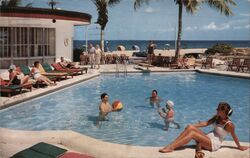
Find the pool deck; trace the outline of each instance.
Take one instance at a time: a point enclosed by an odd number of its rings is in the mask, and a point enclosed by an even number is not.
[[[11,156],[15,153],[31,146],[41,141],[53,144],[75,151],[91,155],[97,158],[161,158],[165,157],[172,158],[194,158],[194,148],[187,148],[176,151],[172,153],[164,154],[158,152],[159,147],[148,147],[125,145],[116,144],[105,142],[85,136],[76,132],[70,131],[23,131],[0,128],[0,158],[7,158]],[[155,67],[149,67],[150,72],[146,67],[139,67],[130,63],[125,69],[124,65],[118,65],[118,70],[116,65],[101,65],[101,69],[97,70],[93,69],[89,69],[88,73],[58,82],[56,86],[35,89],[31,92],[22,93],[22,94],[11,97],[0,97],[0,110],[28,100],[51,93],[70,86],[84,81],[98,76],[102,73],[112,73],[116,72],[123,73],[127,72],[130,73],[167,72],[197,72],[210,74],[244,78],[250,79],[250,73],[245,73],[229,71],[225,71],[218,69],[174,69]],[[205,158],[219,158],[223,157],[232,158],[249,158],[250,154],[249,150],[245,151],[236,150],[234,142],[228,141],[223,143],[223,148],[218,151],[214,152],[205,151]],[[249,146],[249,143],[241,143],[248,146]]]
[[[195,151],[193,147],[189,146],[185,148],[179,149],[171,153],[159,153],[158,150],[162,147],[149,147],[126,145],[116,144],[102,141],[71,131],[27,131],[13,130],[2,128],[0,128],[0,158],[7,158],[18,152],[22,150],[30,147],[35,144],[39,142],[44,142],[52,144],[69,150],[86,154],[93,156],[96,158],[193,158]],[[249,158],[250,154],[249,149],[245,151],[236,150],[234,142],[227,141],[222,143],[223,144],[221,149],[215,152],[204,151],[205,155],[205,158],[221,158],[226,156],[226,158]],[[240,143],[243,145],[249,146],[249,143]]]

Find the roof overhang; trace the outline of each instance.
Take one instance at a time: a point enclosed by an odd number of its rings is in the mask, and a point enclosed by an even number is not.
[[[92,16],[90,14],[78,12],[62,10],[52,9],[39,8],[21,7],[0,7],[0,17],[10,17],[29,18],[48,19],[62,20],[69,21],[74,21],[75,25],[83,25],[90,24]]]

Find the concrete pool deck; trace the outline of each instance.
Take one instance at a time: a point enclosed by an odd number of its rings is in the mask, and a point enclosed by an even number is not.
[[[22,150],[30,147],[35,144],[39,142],[44,142],[52,144],[69,150],[86,154],[93,156],[96,158],[194,158],[195,149],[189,146],[185,148],[179,149],[171,153],[159,153],[158,150],[162,147],[148,147],[117,144],[102,141],[71,131],[27,131],[13,130],[2,128],[0,128],[0,158],[7,158],[18,152]],[[204,151],[205,155],[205,158],[220,158],[224,157],[229,158],[249,158],[250,154],[249,149],[245,151],[236,150],[234,142],[227,141],[222,143],[223,144],[221,149],[215,152]],[[249,146],[249,143],[241,143],[241,145]]]
[[[70,150],[76,151],[91,155],[98,158],[161,158],[165,157],[174,158],[194,158],[194,148],[188,148],[176,151],[172,153],[164,154],[158,152],[159,147],[148,147],[125,145],[116,144],[105,142],[85,136],[76,132],[70,131],[23,131],[0,128],[0,158],[5,158],[9,157],[15,153],[31,146],[41,141],[57,145],[64,147]],[[0,110],[28,100],[44,95],[48,94],[95,77],[99,76],[102,73],[110,73],[117,72],[124,73],[125,69],[124,65],[118,65],[118,72],[116,65],[101,65],[101,70],[96,70],[90,69],[87,74],[76,76],[74,78],[61,81],[56,86],[36,89],[31,92],[24,93],[11,97],[0,97]],[[250,74],[246,73],[218,70],[220,69],[174,69],[155,67],[150,67],[150,72],[197,72],[218,75],[245,78],[250,79]],[[222,149],[216,152],[205,151],[205,158],[219,158],[223,157],[232,158],[248,158],[250,155],[249,150],[245,151],[240,151],[234,148],[235,146],[234,142],[226,141]],[[126,72],[131,73],[136,73],[147,72],[145,67],[136,67],[135,65],[129,64],[126,68]],[[248,146],[249,146],[249,143],[241,143]]]

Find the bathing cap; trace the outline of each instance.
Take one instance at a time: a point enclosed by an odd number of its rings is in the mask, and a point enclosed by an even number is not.
[[[10,65],[9,70],[15,70],[16,68],[16,66],[14,65]]]
[[[174,105],[173,101],[169,100],[166,101],[168,102],[166,102],[169,107],[172,108]]]

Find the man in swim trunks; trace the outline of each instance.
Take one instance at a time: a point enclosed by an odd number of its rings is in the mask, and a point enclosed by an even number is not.
[[[108,99],[108,94],[106,93],[102,93],[101,96],[101,102],[99,106],[99,114],[98,121],[103,121],[107,120],[107,115],[111,112],[113,112],[117,110],[113,109],[111,105],[109,104]]]

